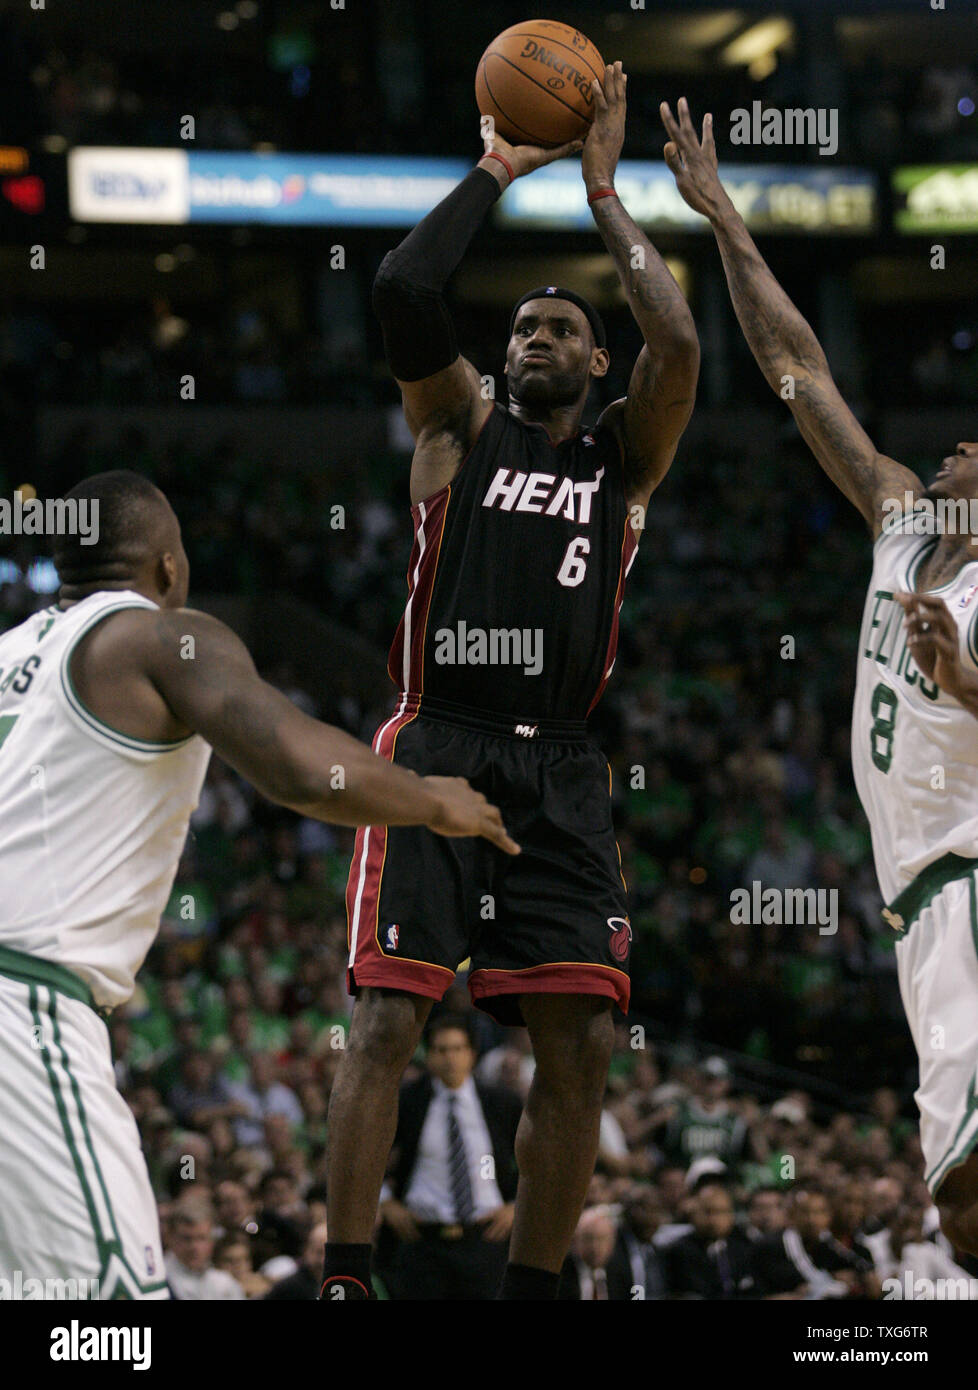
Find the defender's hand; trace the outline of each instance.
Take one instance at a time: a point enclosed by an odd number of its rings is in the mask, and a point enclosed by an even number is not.
[[[714,139],[712,114],[704,116],[702,142],[698,139],[685,98],[680,98],[678,105],[678,124],[667,102],[660,103],[660,114],[670,139],[663,149],[665,161],[675,177],[678,190],[688,205],[696,211],[712,219],[730,202],[720,180]]]
[[[590,130],[585,140],[582,158],[582,173],[589,192],[612,184],[623,144],[625,127],[627,75],[623,73],[621,60],[606,66],[603,83],[593,78],[592,87],[596,111]]]
[[[429,776],[423,779],[427,789],[438,798],[438,807],[427,826],[435,832],[450,837],[482,836],[507,853],[513,855],[520,853],[520,848],[507,834],[498,808],[490,804],[482,794],[474,790],[465,779]]]
[[[503,156],[513,168],[515,177],[520,177],[559,159],[580,152],[584,146],[584,141],[579,138],[552,149],[528,145],[511,145],[497,134],[484,139],[486,154],[494,152]],[[508,174],[499,160],[489,160],[485,166],[499,178],[504,189],[509,183]]]
[[[895,596],[902,606],[906,615],[904,623],[912,656],[921,672],[927,679],[934,680],[941,689],[964,703],[966,698],[973,698],[977,679],[961,666],[958,630],[944,601],[934,596],[898,591]]]

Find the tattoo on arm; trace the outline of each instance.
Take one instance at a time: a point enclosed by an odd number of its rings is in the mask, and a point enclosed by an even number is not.
[[[814,374],[823,369],[827,371],[827,361],[814,333],[769,269],[744,229],[744,238],[739,241],[718,237],[722,259],[735,312],[749,346],[768,382],[776,390],[780,389],[782,375],[803,373]]]
[[[894,460],[881,456],[835,385],[828,363],[814,331],[772,274],[740,218],[730,218],[713,225],[735,312],[750,349],[770,386],[788,402],[802,435],[829,477],[859,510],[875,532],[879,527],[880,500],[887,492],[918,491],[921,485],[915,475]]]
[[[656,348],[671,327],[684,336],[695,333],[691,314],[685,299],[664,261],[616,197],[598,200],[592,207],[599,232],[616,265],[632,310],[647,342]]]
[[[686,300],[662,258],[616,198],[600,199],[592,208],[600,234],[616,265],[629,304],[645,341],[630,378],[623,418],[623,435],[626,451],[626,484],[643,493],[654,488],[666,473],[693,406],[699,362],[699,350],[694,323]]]

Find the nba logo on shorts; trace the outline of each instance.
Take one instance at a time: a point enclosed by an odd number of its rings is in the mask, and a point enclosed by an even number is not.
[[[627,918],[617,917],[610,917],[608,921],[608,926],[611,932],[610,948],[613,956],[620,961],[625,961],[628,957],[632,935],[632,930]]]
[[[153,1276],[156,1272],[155,1258],[153,1248],[149,1245],[145,1245],[144,1251],[146,1266],[146,1272],[148,1276]]]
[[[392,951],[398,949],[399,929],[399,924],[389,924],[386,930],[386,942],[385,940],[386,949]]]

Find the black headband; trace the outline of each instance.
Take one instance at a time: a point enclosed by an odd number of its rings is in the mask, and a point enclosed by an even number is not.
[[[596,345],[601,348],[606,348],[606,338],[604,326],[598,313],[588,301],[574,291],[566,288],[551,285],[539,287],[525,294],[513,308],[510,324],[510,336],[512,336],[518,311],[527,301],[542,298],[551,298],[568,300],[578,306],[587,317],[593,333]]]

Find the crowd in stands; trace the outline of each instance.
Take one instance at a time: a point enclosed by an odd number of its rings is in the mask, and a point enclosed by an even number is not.
[[[809,1094],[795,1088],[768,1105],[740,1086],[723,1059],[675,1053],[671,1064],[649,1047],[634,1050],[623,1026],[603,1112],[599,1163],[561,1280],[560,1299],[652,1301],[675,1299],[889,1300],[978,1297],[978,1261],[953,1251],[938,1229],[936,1211],[923,1182],[916,1126],[901,1115],[898,1097],[890,1087],[874,1091],[862,1112],[838,1110],[817,1121]],[[201,1046],[205,1030],[196,1019],[183,1019],[184,1050],[144,1053],[130,1044],[139,1020],[115,1024],[116,1048],[144,1060],[118,1062],[120,1080],[140,1123],[163,1220],[168,1282],[178,1299],[316,1299],[326,1222],[323,1164],[324,1102],[335,1067],[342,1021],[310,1029],[294,1014],[277,1051],[249,1051],[249,1009]],[[387,1198],[378,1213],[374,1287],[380,1298],[425,1298],[420,1278],[405,1288],[399,1274],[405,1258],[432,1230],[404,1220],[405,1208]],[[534,1069],[521,1031],[483,1047],[475,1079],[524,1099]],[[462,1232],[448,1230],[456,1280],[441,1297],[472,1298],[465,1288],[466,1264],[479,1258],[478,1245],[454,1244]],[[318,1018],[342,1018],[329,997]],[[445,1248],[431,1243],[432,1266]],[[405,1083],[424,1070],[421,1057]],[[465,1009],[460,990],[450,1003]]]
[[[914,1108],[915,1062],[897,991],[893,934],[882,920],[866,825],[850,779],[849,716],[869,544],[856,516],[825,481],[797,437],[774,413],[767,439],[734,439],[719,428],[693,451],[684,447],[652,506],[624,605],[617,668],[591,727],[611,761],[622,864],[631,899],[633,1011],[620,1030],[605,1107],[599,1164],[561,1287],[564,1298],[884,1298],[924,1281],[973,1279],[975,1263],[948,1248],[924,1184]],[[118,1082],[137,1118],[163,1220],[169,1285],[179,1298],[316,1298],[324,1228],[327,1099],[349,1030],[344,893],[353,835],[269,806],[216,759],[211,766],[161,929],[130,1004],[111,1021]],[[37,461],[37,483],[49,496],[106,467],[137,467],[166,491],[183,523],[194,595],[288,593],[385,650],[400,617],[410,539],[406,454],[393,448],[364,462],[361,475],[269,469],[253,456],[243,428],[205,451],[192,435],[164,442],[131,425],[106,443],[84,424]],[[340,363],[309,333],[245,302],[220,320],[159,295],[126,322],[48,305],[16,306],[0,315],[0,407],[11,424],[0,444],[0,498],[20,483],[35,405],[166,403],[180,371],[206,379],[213,399],[249,404],[342,404],[376,412],[393,400],[392,388],[366,338]],[[241,103],[231,84],[199,104],[198,144],[247,149],[259,138],[290,148],[457,153],[466,138],[461,116],[432,122],[409,77],[374,104],[331,102],[332,124],[321,121],[315,60],[261,70],[288,101]],[[44,48],[37,36],[4,17],[0,99],[71,142],[169,144],[166,72],[149,84],[122,60]],[[931,68],[874,74],[854,96],[839,156],[865,162],[978,156],[951,108],[971,74]],[[978,326],[973,337],[893,341],[901,365],[884,373],[895,404],[974,400]],[[522,1100],[533,1075],[527,1037],[472,1011],[461,982],[445,1001],[473,1033],[476,1077]],[[368,739],[392,703],[394,690],[354,700],[336,672],[300,689],[291,670],[268,673],[311,711]],[[738,922],[731,895],[751,885],[822,892],[833,913],[824,923]],[[29,580],[29,543],[0,543],[0,631],[52,600]],[[479,365],[499,353],[500,323],[470,311],[459,333]],[[626,155],[662,146],[656,117],[637,100]],[[364,55],[349,51],[339,66],[339,85],[352,94],[370,80]],[[396,1231],[377,1272],[378,1294],[397,1296]],[[789,62],[765,94],[782,105],[797,97]],[[349,525],[332,528],[327,504],[346,500]],[[606,382],[607,400],[624,391],[621,361]],[[929,477],[936,459],[903,459]]]

